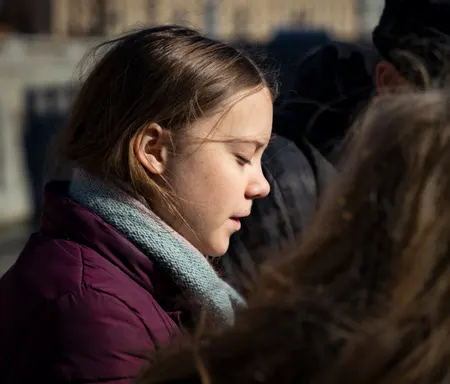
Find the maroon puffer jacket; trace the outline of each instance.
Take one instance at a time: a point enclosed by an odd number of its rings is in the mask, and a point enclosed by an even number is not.
[[[172,300],[177,292],[147,257],[114,228],[86,209],[67,198],[68,183],[52,182],[46,189],[43,223],[41,230],[32,236],[15,264],[0,280],[0,384],[45,383],[130,383],[145,362],[145,354],[157,347],[180,337],[182,313],[176,309]]]

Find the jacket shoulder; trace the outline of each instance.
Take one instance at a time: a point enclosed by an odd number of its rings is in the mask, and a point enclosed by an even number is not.
[[[39,299],[49,302],[56,300],[62,296],[71,293],[79,292],[82,283],[83,275],[83,250],[81,245],[68,239],[56,239],[45,236],[40,233],[32,235],[26,244],[13,267],[9,270],[2,280],[6,283],[14,279],[14,285],[21,287],[21,293],[31,298]]]

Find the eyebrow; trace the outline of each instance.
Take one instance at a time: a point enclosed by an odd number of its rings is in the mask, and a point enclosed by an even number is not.
[[[274,136],[273,134],[268,141],[263,141],[255,139],[242,139],[236,138],[225,140],[221,140],[219,141],[224,142],[232,144],[254,144],[257,148],[261,148],[268,145],[272,139],[273,141]]]

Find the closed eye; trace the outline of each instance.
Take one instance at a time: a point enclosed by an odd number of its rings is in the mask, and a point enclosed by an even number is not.
[[[239,164],[243,166],[244,165],[249,165],[251,164],[251,160],[248,159],[244,157],[240,156],[236,156],[237,159]]]

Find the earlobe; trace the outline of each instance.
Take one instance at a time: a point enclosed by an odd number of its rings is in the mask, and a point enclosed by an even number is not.
[[[168,152],[166,144],[165,133],[164,129],[160,125],[153,123],[148,126],[142,128],[136,136],[134,142],[134,152],[138,160],[147,171],[156,175],[161,175],[166,169],[168,157]]]
[[[408,84],[407,80],[400,74],[393,64],[385,60],[381,60],[376,66],[375,81],[376,88],[378,93],[382,93],[399,87],[403,87]]]

